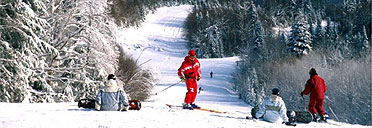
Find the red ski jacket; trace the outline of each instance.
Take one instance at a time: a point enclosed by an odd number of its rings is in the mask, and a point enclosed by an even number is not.
[[[305,86],[305,90],[302,92],[305,96],[306,95],[310,93],[311,93],[310,96],[311,99],[324,99],[325,93],[327,90],[327,88],[325,82],[321,77],[317,75],[313,75],[307,82]]]
[[[197,58],[194,59],[194,61],[190,61],[192,60],[188,57],[190,56],[186,56],[184,60],[184,61],[179,69],[178,68],[178,73],[179,77],[184,76],[185,76],[186,79],[195,79],[199,76],[201,76],[200,65],[200,64]]]

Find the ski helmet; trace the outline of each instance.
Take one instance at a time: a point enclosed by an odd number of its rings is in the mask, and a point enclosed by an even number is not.
[[[272,90],[272,94],[275,95],[279,95],[280,90],[277,88],[273,88]]]
[[[113,74],[109,74],[107,79],[110,80],[111,79],[116,80],[116,76]]]

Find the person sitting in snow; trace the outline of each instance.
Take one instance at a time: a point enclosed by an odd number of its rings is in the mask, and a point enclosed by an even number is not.
[[[261,105],[258,112],[252,117],[255,118],[261,118],[263,115],[263,119],[269,122],[275,123],[278,122],[282,122],[286,124],[286,125],[290,125],[290,122],[288,122],[288,118],[286,114],[287,110],[284,102],[280,96],[279,95],[279,89],[277,88],[273,88],[272,90],[272,94],[270,97],[266,98],[264,102]]]
[[[185,109],[189,109],[198,108],[198,106],[193,102],[195,101],[198,90],[197,83],[201,78],[200,64],[197,58],[196,57],[195,51],[191,49],[188,53],[188,56],[186,56],[182,64],[178,70],[178,76],[180,77],[181,81],[186,82],[187,92],[184,100],[183,107]]]
[[[108,81],[103,89],[99,91],[96,97],[96,101],[95,108],[100,111],[127,111],[129,107],[128,103],[128,99],[126,94],[124,90],[120,89],[117,84],[116,78],[114,74],[109,74],[107,80],[108,78]]]

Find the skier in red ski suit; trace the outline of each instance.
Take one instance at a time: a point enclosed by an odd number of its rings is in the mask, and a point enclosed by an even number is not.
[[[196,100],[197,90],[197,80],[198,82],[201,78],[200,64],[198,60],[195,55],[196,55],[194,50],[190,50],[188,53],[188,56],[186,56],[181,66],[178,70],[178,75],[183,82],[186,82],[187,92],[184,101],[183,107],[184,109],[188,109],[197,108],[198,106],[194,104],[195,98]]]
[[[325,95],[326,90],[327,92],[327,88],[324,79],[323,79],[319,76],[314,68],[311,68],[309,72],[310,78],[307,82],[305,86],[305,89],[301,92],[301,96],[310,94],[310,99],[308,107],[309,107],[309,111],[313,114],[313,117],[314,121],[318,121],[316,115],[317,111],[321,117],[321,120],[326,121],[325,114],[323,107]]]

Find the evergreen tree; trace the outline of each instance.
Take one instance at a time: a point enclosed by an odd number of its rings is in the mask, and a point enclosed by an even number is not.
[[[251,39],[252,44],[251,47],[256,50],[260,49],[263,44],[264,40],[263,39],[263,31],[261,23],[258,19],[255,24],[254,30],[254,34],[252,40]]]
[[[242,36],[243,40],[242,41],[246,43],[245,48],[251,47],[249,46],[250,44],[248,43],[252,41],[250,41],[254,35],[254,30],[256,22],[258,19],[258,15],[257,11],[256,6],[252,0],[249,4],[248,9],[244,12],[246,16],[243,17],[245,17],[243,21],[242,19],[242,23],[244,28]]]
[[[356,4],[357,4],[355,0],[344,0],[343,4],[344,8],[344,11],[348,13],[353,12],[356,8]]]
[[[366,53],[370,52],[370,47],[372,46],[369,46],[370,44],[368,40],[368,38],[365,26],[363,26],[362,32],[358,35],[360,35],[359,40],[359,41],[361,45],[360,51],[362,56],[368,54]]]
[[[312,19],[309,19],[309,30],[308,30],[312,36],[313,39],[315,36],[314,28],[313,21]]]
[[[330,38],[332,34],[332,29],[333,31],[331,24],[331,20],[328,16],[327,21],[327,26],[325,28],[325,38],[328,39]]]
[[[311,44],[312,38],[311,40],[311,35],[308,31],[308,24],[306,20],[304,18],[303,14],[300,12],[298,17],[296,17],[296,20],[294,24],[292,25],[291,29],[291,34],[289,37],[289,41],[287,45],[288,47],[288,51],[289,51],[293,54],[298,56],[302,55],[306,55],[311,49]]]
[[[315,32],[315,39],[318,40],[322,40],[324,35],[324,31],[322,26],[321,23],[322,22],[320,18],[319,20],[318,18]]]

